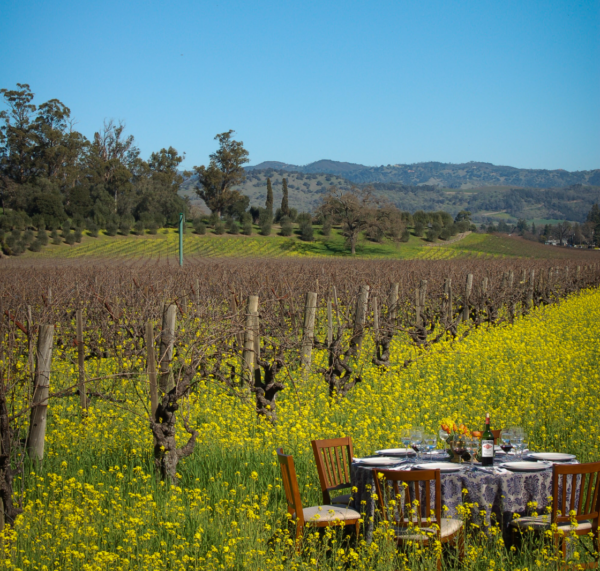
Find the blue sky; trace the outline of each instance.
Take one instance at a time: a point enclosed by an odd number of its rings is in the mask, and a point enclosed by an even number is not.
[[[151,152],[170,145],[187,155],[184,167],[205,164],[216,147],[214,135],[233,128],[250,153],[251,165],[269,159],[303,165],[322,158],[372,165],[437,161],[458,163],[474,160],[527,168],[582,170],[600,168],[600,0],[590,1],[402,1],[170,1],[121,2],[0,0],[0,87],[13,89],[17,83],[30,83],[38,104],[54,97],[69,106],[81,132],[90,138],[106,118],[123,119],[146,159]]]

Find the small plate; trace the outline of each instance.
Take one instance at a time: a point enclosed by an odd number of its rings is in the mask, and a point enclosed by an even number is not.
[[[563,453],[531,453],[527,456],[536,460],[555,462],[566,462],[571,461],[576,459],[575,455]]]
[[[528,462],[525,461],[521,462],[508,462],[500,464],[500,467],[511,471],[522,472],[537,472],[545,470],[552,467],[551,463],[545,462]]]
[[[464,466],[458,464],[446,462],[432,462],[430,463],[417,464],[412,468],[416,469],[427,470],[432,470],[439,469],[443,473],[452,473],[459,472]]]
[[[371,466],[387,466],[399,464],[403,461],[396,457],[391,457],[379,456],[381,457],[363,458],[355,458],[354,461],[360,465]]]
[[[376,451],[375,454],[381,455],[394,456],[400,456],[413,455],[417,453],[411,448],[394,448],[392,449],[385,449]]]

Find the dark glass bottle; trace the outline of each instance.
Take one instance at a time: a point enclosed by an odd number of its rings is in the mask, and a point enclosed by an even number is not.
[[[488,412],[486,415],[486,422],[484,431],[481,438],[481,462],[482,466],[492,466],[494,462],[494,437],[490,427],[490,416]]]

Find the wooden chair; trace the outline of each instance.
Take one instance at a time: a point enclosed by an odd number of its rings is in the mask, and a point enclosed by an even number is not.
[[[281,447],[277,451],[288,508],[288,511],[296,525],[296,540],[300,539],[305,526],[325,527],[339,525],[354,524],[358,539],[360,514],[356,511],[339,506],[324,505],[302,508],[294,462],[292,456],[284,454]]]
[[[546,531],[553,528],[556,549],[562,543],[563,558],[566,558],[566,538],[573,535],[580,536],[593,534],[596,554],[600,553],[600,535],[599,531],[600,509],[600,462],[582,464],[554,464],[553,469],[553,500],[551,516],[533,517],[524,517],[514,520],[510,524],[515,531],[531,530],[536,531]],[[598,568],[598,556],[596,555],[596,562],[588,567]],[[569,478],[571,483],[571,493],[567,496]],[[572,516],[568,514],[572,511],[576,513]]]
[[[351,494],[342,494],[331,498],[330,492],[351,488],[350,473],[350,467],[353,457],[352,439],[347,437],[332,439],[311,441],[323,497],[324,504],[328,504],[348,506],[351,499]]]
[[[463,521],[456,519],[442,518],[441,485],[440,470],[424,470],[412,471],[382,470],[374,469],[373,471],[379,506],[384,519],[390,523],[395,531],[397,543],[417,542],[427,545],[436,541],[447,543],[453,542],[457,547],[461,561],[464,556],[464,544]],[[431,481],[435,486],[435,507],[431,518]],[[441,552],[436,566],[441,569]],[[421,490],[422,483],[424,488],[424,498]]]

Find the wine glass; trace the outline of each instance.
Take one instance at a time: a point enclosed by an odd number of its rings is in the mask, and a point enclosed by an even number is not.
[[[445,450],[447,447],[447,441],[450,435],[447,431],[441,428],[440,427],[438,434],[439,438],[443,441]]]
[[[423,443],[425,450],[430,453],[435,449],[437,441],[436,435],[434,434],[425,434],[423,438]]]
[[[512,430],[509,429],[501,432],[501,443],[500,447],[507,455],[513,447],[514,436]]]
[[[418,461],[420,457],[420,453],[422,446],[423,432],[422,428],[414,428],[411,432],[410,438],[411,440],[410,444],[413,449],[417,454],[416,458]]]
[[[512,430],[513,441],[515,448],[515,452],[517,457],[519,457],[522,449],[522,445],[524,433],[523,429],[520,427],[512,427],[511,432]]]
[[[452,450],[454,454],[458,457],[460,465],[462,463],[462,457],[466,450],[466,446],[465,439],[463,435],[458,435],[454,440],[452,444]]]
[[[411,443],[411,430],[409,429],[402,429],[400,433],[400,438],[403,445],[407,452],[409,448]]]
[[[475,457],[479,449],[479,442],[480,444],[479,438],[470,436],[465,439],[466,449],[470,456],[470,461],[471,469],[474,469],[474,463]]]

